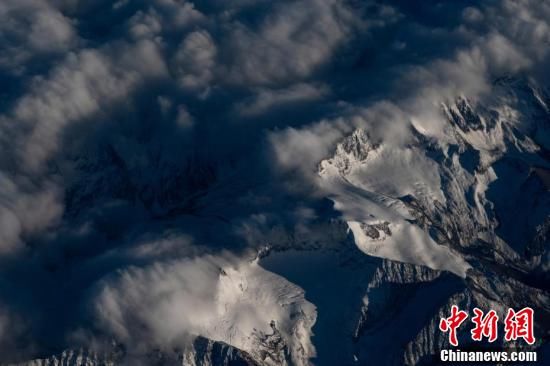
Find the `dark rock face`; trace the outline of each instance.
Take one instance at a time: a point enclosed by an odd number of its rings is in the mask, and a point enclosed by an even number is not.
[[[381,236],[381,232],[388,236],[391,236],[391,231],[389,227],[389,222],[385,221],[386,222],[371,225],[363,224],[361,226],[366,235],[373,239],[377,239]]]

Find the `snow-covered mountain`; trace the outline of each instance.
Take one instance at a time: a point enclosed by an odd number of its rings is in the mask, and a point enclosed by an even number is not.
[[[101,351],[70,350],[18,365],[109,365],[122,364],[189,365],[352,365],[356,364],[413,365],[429,364],[439,350],[448,346],[447,336],[436,329],[439,319],[453,303],[468,311],[475,307],[496,309],[502,319],[507,308],[532,306],[537,314],[536,331],[542,341],[532,348],[545,347],[550,311],[548,259],[550,231],[549,154],[550,96],[519,77],[495,80],[491,101],[481,105],[464,96],[441,106],[442,118],[446,118],[445,140],[436,140],[411,126],[414,139],[398,146],[372,137],[367,128],[358,128],[338,142],[330,155],[318,163],[318,183],[338,214],[316,217],[308,228],[274,227],[258,235],[256,250],[237,260],[225,259],[222,254],[202,255],[184,265],[176,261],[167,266],[149,265],[124,272],[114,281],[96,290],[97,320],[114,334],[113,345]],[[138,188],[130,169],[109,151],[110,163],[97,170],[76,160],[85,182],[76,180],[71,192],[68,215],[79,216],[78,208],[87,200],[96,204],[105,196],[125,192],[125,196],[116,196],[127,205],[139,204],[152,215],[172,210],[173,215],[158,215],[158,220],[171,220],[180,198],[165,193],[170,184],[157,188],[146,185]],[[169,350],[144,348],[139,339],[147,338],[170,345],[178,334],[171,335],[164,319],[178,318],[170,313],[196,307],[191,316],[173,326],[174,333],[183,327],[197,338]],[[208,212],[209,195],[225,200],[224,193],[216,193],[215,182],[195,186],[195,213]],[[133,255],[157,253],[158,258],[173,254],[174,244],[168,240],[151,246],[145,245]],[[205,216],[201,224],[221,225],[219,218]],[[117,169],[116,180],[103,178],[111,169]],[[126,255],[111,251],[112,261]],[[175,182],[181,177],[177,172],[168,181]],[[148,192],[147,199],[131,192]],[[467,348],[468,337],[461,338]]]
[[[550,58],[550,3],[539,0],[444,2],[325,0],[236,1],[142,0],[98,1],[48,0],[4,0],[0,2],[0,264],[0,365],[35,366],[165,365],[344,366],[365,365],[422,366],[439,364],[438,350],[449,348],[448,334],[439,331],[439,322],[453,304],[466,311],[494,309],[502,321],[508,308],[534,308],[536,342],[472,342],[468,324],[458,332],[461,349],[508,349],[537,350],[541,359],[550,359],[550,99],[548,65]]]

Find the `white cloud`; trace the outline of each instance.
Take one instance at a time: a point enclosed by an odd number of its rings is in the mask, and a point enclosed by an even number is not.
[[[23,163],[22,168],[32,171],[43,170],[45,161],[60,148],[60,139],[64,130],[71,124],[92,116],[132,92],[139,82],[148,77],[161,76],[165,71],[165,67],[156,47],[151,41],[143,41],[133,45],[120,44],[116,52],[108,48],[103,50],[85,50],[68,56],[64,63],[57,67],[47,79],[37,79],[29,92],[17,102],[11,114],[4,123],[4,128],[9,128],[10,124],[17,124],[20,134],[17,141],[10,141]]]
[[[0,77],[10,74],[0,101],[0,256],[3,261],[28,250],[38,259],[30,265],[42,266],[41,256],[50,258],[50,246],[26,246],[35,237],[43,238],[76,219],[63,217],[65,197],[73,178],[82,180],[94,209],[97,200],[113,198],[110,192],[129,188],[132,208],[142,210],[141,194],[175,201],[186,194],[183,181],[190,174],[202,191],[191,197],[189,206],[199,211],[209,183],[215,179],[217,192],[205,198],[230,211],[232,205],[269,206],[274,198],[288,194],[273,182],[256,196],[258,177],[252,177],[257,170],[272,168],[309,193],[327,195],[317,184],[317,163],[333,153],[337,141],[358,127],[364,128],[375,142],[384,142],[395,164],[389,166],[381,159],[367,175],[387,175],[369,188],[380,190],[397,187],[396,194],[410,193],[397,180],[406,173],[420,183],[423,177],[429,184],[430,200],[438,183],[432,167],[399,154],[412,139],[412,127],[442,144],[452,139],[440,107],[442,101],[452,101],[463,94],[472,100],[485,98],[494,76],[539,70],[547,75],[550,5],[539,1],[505,1],[466,9],[453,15],[464,24],[434,29],[392,7],[327,0],[208,2],[197,5],[179,0],[119,1],[115,5],[86,1],[7,0],[0,2]],[[189,335],[202,335],[253,351],[253,328],[270,333],[269,322],[274,318],[297,356],[302,348],[306,358],[314,353],[310,338],[314,311],[299,288],[249,262],[205,255],[195,259],[184,258],[207,249],[196,244],[192,234],[208,228],[175,225],[183,231],[188,230],[189,238],[146,243],[100,243],[118,247],[105,249],[98,260],[138,264],[159,262],[143,269],[131,267],[107,278],[93,302],[102,329],[129,343],[144,346],[185,341]],[[78,144],[102,150],[94,133],[99,126],[125,167],[103,175],[103,161]],[[67,150],[91,164],[86,174],[70,171],[67,177],[57,171],[57,162],[65,163]],[[278,118],[276,111],[288,108],[297,119],[272,121],[282,128],[268,132],[250,122],[256,117]],[[311,218],[316,213],[303,202],[300,211],[258,213],[252,218],[279,221],[277,216]],[[86,213],[77,217],[89,231],[98,230],[88,216],[87,203],[77,207]],[[127,168],[132,182],[120,189],[111,183]],[[13,324],[0,308],[0,338]],[[304,127],[312,105],[321,120]],[[306,315],[299,326],[289,310],[303,310]],[[348,208],[365,210],[363,202],[354,198]],[[378,29],[379,33],[368,33],[374,27],[384,27],[402,21],[395,29]],[[262,153],[265,132],[271,155]],[[108,22],[91,10],[104,9]],[[158,218],[151,227],[171,225]],[[55,276],[62,277],[67,269],[61,264]],[[97,267],[98,277],[113,269]],[[119,136],[122,124],[130,136]],[[149,223],[129,223],[132,229]],[[409,172],[407,168],[414,165],[423,169]],[[180,208],[181,202],[170,202],[171,207]],[[428,39],[436,50],[427,50]],[[230,226],[241,217],[228,219]],[[236,118],[250,123],[233,123]],[[264,240],[259,230],[256,241]]]
[[[467,7],[463,10],[462,15],[464,19],[465,20],[469,22],[474,23],[482,21],[484,17],[483,13],[477,8],[472,6],[468,7]]]
[[[217,52],[217,47],[209,33],[203,29],[199,31],[195,31],[187,35],[178,48],[173,60],[175,71],[178,78],[182,86],[186,89],[194,90],[207,88],[214,77]]]
[[[200,11],[196,9],[193,2],[184,0],[154,0],[154,5],[161,16],[163,21],[163,27],[165,27],[172,31],[188,27],[199,22],[207,21],[205,17]]]
[[[78,38],[73,28],[71,20],[67,18],[47,1],[33,0],[5,0],[0,3],[0,41],[2,41],[3,52],[0,56],[0,66],[12,71],[19,72],[24,68],[24,64],[30,60],[51,53],[59,53],[71,49],[77,42]]]
[[[297,83],[286,88],[278,89],[260,88],[253,97],[238,104],[237,105],[237,110],[243,117],[252,117],[260,115],[270,111],[271,109],[284,106],[317,101],[328,95],[329,89],[324,85],[317,85],[305,83]]]
[[[287,128],[281,131],[270,134],[269,139],[273,152],[275,161],[279,168],[285,171],[296,172],[310,176],[316,172],[317,164],[334,148],[335,144],[345,133],[350,131],[351,127],[344,118],[334,120],[325,120],[303,129]]]
[[[50,182],[45,181],[41,184],[37,185],[24,176],[9,176],[1,172],[0,174],[0,256],[14,253],[22,249],[24,242],[22,238],[31,236],[49,228],[58,222],[63,212],[63,207],[60,202],[62,194],[58,188]]]
[[[303,291],[280,277],[264,270],[254,262],[239,261],[230,257],[203,256],[193,259],[184,259],[164,264],[158,263],[144,269],[130,268],[122,272],[115,278],[106,280],[99,291],[95,304],[99,326],[131,346],[135,350],[145,350],[152,345],[164,348],[181,347],[197,335],[228,343],[253,355],[260,354],[259,342],[262,335],[273,333],[269,323],[274,321],[290,351],[295,364],[304,365],[315,352],[310,340],[312,326],[315,320],[315,307],[305,301]]]
[[[58,222],[63,212],[63,190],[58,179],[53,179],[49,172],[48,161],[63,148],[63,135],[69,126],[79,123],[100,113],[106,108],[132,92],[144,79],[165,75],[165,67],[156,45],[149,41],[143,41],[133,45],[119,44],[116,50],[107,47],[101,50],[85,50],[68,55],[63,63],[54,69],[49,77],[35,79],[28,93],[16,102],[11,112],[0,117],[0,143],[5,152],[0,161],[0,176],[3,182],[0,194],[3,198],[0,202],[0,225],[3,229],[0,235],[3,239],[0,251],[6,254],[23,249],[23,237],[28,237],[50,228]]]
[[[256,30],[239,23],[231,24],[228,37],[224,37],[225,62],[223,78],[230,83],[250,85],[267,85],[299,80],[307,77],[332,58],[337,48],[350,36],[355,20],[351,11],[339,2],[334,1],[302,0],[289,3],[279,3],[275,5],[272,13],[267,16]]]

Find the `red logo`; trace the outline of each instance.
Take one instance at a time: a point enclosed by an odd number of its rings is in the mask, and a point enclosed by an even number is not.
[[[485,317],[483,311],[478,308],[474,308],[475,316],[471,319],[475,326],[471,331],[471,339],[477,341],[481,341],[483,337],[487,337],[489,342],[493,342],[497,339],[498,331],[497,325],[498,321],[498,316],[494,310],[489,311]]]
[[[449,332],[449,340],[450,344],[454,346],[458,346],[457,332],[457,328],[468,318],[468,314],[464,311],[460,310],[459,312],[457,305],[453,305],[451,308],[451,316],[447,318],[441,318],[439,326],[439,329],[444,332]]]
[[[504,321],[505,339],[507,342],[521,338],[529,344],[533,344],[535,341],[533,323],[534,312],[532,308],[526,307],[519,311],[508,309],[507,315]],[[480,308],[473,308],[474,315],[471,320],[474,324],[471,334],[471,339],[475,341],[482,341],[485,337],[490,342],[494,342],[498,337],[498,324],[499,318],[495,310],[491,310],[485,314]],[[449,332],[449,343],[454,346],[458,346],[457,330],[469,316],[465,311],[460,310],[454,304],[451,308],[451,314],[449,317],[440,319],[439,328],[442,332]]]
[[[505,319],[505,341],[516,340],[519,338],[523,338],[528,344],[533,344],[535,340],[533,329],[533,318],[534,312],[532,308],[526,307],[516,313],[513,309],[509,309],[507,315]]]

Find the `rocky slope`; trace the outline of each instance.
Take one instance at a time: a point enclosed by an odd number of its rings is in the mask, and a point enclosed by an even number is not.
[[[448,346],[446,336],[437,330],[438,320],[454,303],[469,311],[475,307],[495,309],[502,317],[507,307],[533,306],[537,315],[535,326],[540,340],[534,347],[545,346],[549,336],[550,312],[549,270],[550,208],[550,95],[522,78],[502,78],[494,81],[492,97],[481,104],[463,97],[440,106],[447,125],[444,139],[435,139],[412,126],[412,139],[404,144],[392,144],[372,137],[368,130],[359,128],[344,138],[318,166],[319,184],[340,215],[336,217],[317,216],[308,228],[290,228],[282,224],[267,225],[268,231],[247,233],[256,240],[256,251],[247,255],[242,263],[222,265],[210,274],[209,265],[201,268],[215,286],[207,291],[215,294],[197,306],[212,309],[194,330],[195,339],[181,350],[134,350],[119,338],[111,351],[65,351],[57,355],[26,362],[17,365],[106,365],[129,364],[165,365],[345,365],[368,364],[393,365],[430,365],[437,350]],[[116,197],[123,207],[139,207],[138,221],[149,215],[158,221],[176,220],[181,215],[194,215],[197,225],[231,225],[229,207],[213,216],[202,209],[239,189],[237,184],[219,185],[214,167],[196,176],[185,174],[186,167],[160,169],[169,183],[154,186],[136,172],[115,148],[108,148],[97,162],[78,157],[76,167],[81,174],[67,193],[67,215],[78,221],[80,210],[99,203],[105,197]],[[131,312],[133,305],[124,289],[135,283],[167,277],[171,271],[152,267],[126,273],[120,279],[125,285],[110,285],[118,298],[118,313]],[[137,298],[156,304],[156,299],[167,295],[145,285]],[[116,241],[131,224],[110,222],[106,235]],[[120,315],[142,325],[147,333],[156,329],[138,314]],[[172,248],[155,246],[156,258],[170,256]],[[185,284],[189,293],[202,295],[201,289]],[[161,305],[169,309],[174,298]],[[116,251],[110,258],[120,258],[121,253]],[[108,308],[110,298],[105,297],[104,308]],[[270,217],[255,217],[261,223]],[[185,190],[171,190],[172,184]],[[183,271],[180,283],[186,283]],[[236,213],[242,206],[231,207]]]

